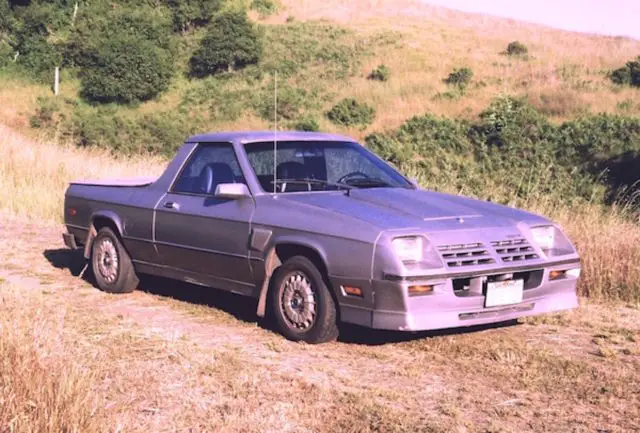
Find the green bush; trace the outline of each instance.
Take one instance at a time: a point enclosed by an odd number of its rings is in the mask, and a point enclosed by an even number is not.
[[[364,128],[372,123],[375,118],[375,109],[364,103],[360,103],[354,99],[343,99],[330,110],[327,114],[327,118],[335,124],[343,126],[358,126]]]
[[[161,7],[154,8],[146,5],[139,5],[135,7],[120,5],[115,9],[110,2],[97,2],[90,7],[80,7],[73,30],[66,45],[65,62],[66,66],[83,68],[96,66],[101,61],[96,57],[96,53],[113,38],[130,38],[148,42],[154,46],[164,49],[174,54],[175,46],[172,36],[172,30],[171,15],[167,8]]]
[[[221,4],[221,0],[167,0],[167,5],[171,11],[172,15],[173,29],[176,31],[180,31],[184,32],[193,27],[199,27],[208,24],[214,16],[220,10]]]
[[[279,10],[279,5],[273,0],[253,0],[251,3],[250,8],[258,12],[262,18],[275,14]]]
[[[41,36],[36,36],[22,40],[18,49],[20,54],[17,60],[17,64],[23,67],[32,76],[40,81],[45,82],[52,83],[54,75],[54,67],[62,65],[63,59],[61,48],[48,43],[45,37]]]
[[[15,55],[13,48],[5,41],[0,40],[0,68],[3,68],[11,64]]]
[[[202,41],[200,46],[191,59],[190,63],[191,75],[198,77],[203,77],[225,71],[231,71],[243,68],[248,65],[258,63],[261,57],[263,48],[260,35],[249,20],[245,12],[232,12],[223,13],[215,18],[208,27],[206,35]]]
[[[419,178],[423,184],[432,188],[452,192],[463,191],[467,194],[513,204],[521,204],[528,199],[543,197],[547,200],[604,202],[620,197],[619,190],[625,189],[625,197],[634,196],[634,184],[638,179],[638,155],[640,151],[640,119],[608,115],[589,116],[556,126],[522,99],[505,97],[495,100],[474,123],[425,115],[411,119],[395,131],[372,134],[366,138],[367,146],[411,175]]]
[[[390,78],[390,70],[386,65],[382,64],[377,67],[369,74],[368,78],[369,80],[373,80],[385,82],[389,80]]]
[[[463,67],[459,69],[454,69],[445,80],[445,83],[456,87],[462,91],[469,85],[473,76],[473,73],[471,69],[467,67]]]
[[[103,105],[96,107],[81,105],[74,110],[72,118],[64,124],[64,133],[75,140],[78,145],[102,147],[112,150],[117,153],[130,154],[148,152],[172,157],[177,149],[187,137],[202,129],[203,121],[201,117],[191,115],[183,110],[175,110],[141,114],[125,113],[116,106],[112,105]]]
[[[316,132],[320,130],[320,127],[317,121],[313,118],[308,116],[299,120],[294,126],[294,130],[299,131]]]
[[[60,107],[58,99],[54,97],[43,97],[41,96],[37,98],[38,106],[34,115],[30,117],[30,126],[34,128],[47,127],[52,126],[55,122],[55,115],[60,111]]]
[[[523,57],[527,55],[528,53],[528,49],[525,45],[518,41],[514,41],[510,43],[509,43],[505,52],[508,56],[519,57]]]
[[[132,103],[149,100],[167,89],[172,75],[173,63],[171,53],[159,47],[147,40],[127,35],[119,35],[103,41],[91,54],[91,65],[84,69],[81,76],[82,96],[89,101],[104,103],[112,102],[125,103]]]
[[[636,60],[630,61],[626,63],[626,65],[611,72],[610,79],[615,83],[621,85],[626,85],[636,87],[640,87],[640,55]]]

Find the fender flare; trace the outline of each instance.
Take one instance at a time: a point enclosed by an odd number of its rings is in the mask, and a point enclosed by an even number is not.
[[[90,256],[93,240],[97,234],[97,230],[94,221],[99,218],[108,220],[112,222],[117,230],[117,235],[122,237],[123,231],[123,225],[121,219],[115,212],[106,210],[104,211],[99,211],[95,212],[91,215],[90,222],[89,231],[85,242],[84,253],[84,257],[89,260]]]
[[[267,297],[272,276],[276,269],[282,265],[282,261],[276,252],[276,248],[280,245],[286,244],[293,245],[311,250],[315,252],[324,264],[325,268],[329,267],[326,259],[326,255],[323,249],[319,247],[312,242],[309,242],[305,239],[301,239],[297,237],[286,237],[278,238],[277,242],[272,245],[265,257],[265,276],[261,286],[258,298],[258,304],[256,313],[258,317],[265,317],[266,309]]]

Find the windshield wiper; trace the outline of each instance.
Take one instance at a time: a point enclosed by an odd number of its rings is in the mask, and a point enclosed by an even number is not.
[[[353,179],[349,181],[349,185],[353,187],[363,188],[372,187],[391,187],[392,185],[385,181],[381,179],[375,178],[364,178],[360,179]]]
[[[294,179],[276,179],[276,183],[281,184],[288,184],[286,183],[295,184],[318,184],[327,187],[331,187],[348,191],[354,188],[354,186],[342,183],[334,183],[319,179],[307,178],[296,178]]]

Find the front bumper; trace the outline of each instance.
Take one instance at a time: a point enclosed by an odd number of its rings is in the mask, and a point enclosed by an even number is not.
[[[370,288],[374,294],[374,308],[370,309],[349,305],[341,304],[341,316],[343,321],[379,329],[411,331],[431,330],[464,327],[501,322],[523,317],[576,308],[578,304],[576,289],[578,277],[567,275],[560,279],[550,280],[550,272],[558,270],[580,269],[579,261],[569,263],[551,264],[530,271],[539,272],[541,277],[523,292],[523,299],[521,303],[497,307],[485,307],[485,292],[463,293],[454,290],[455,276],[444,276],[437,279],[413,279],[409,281],[373,281]],[[408,297],[408,289],[409,285],[434,285],[435,289],[433,293],[421,296]],[[488,271],[481,275],[489,276],[497,274]]]

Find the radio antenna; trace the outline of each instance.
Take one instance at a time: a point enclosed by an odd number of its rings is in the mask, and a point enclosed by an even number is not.
[[[277,174],[276,170],[277,166],[277,143],[278,121],[278,73],[279,72],[275,71],[274,76],[274,148],[273,171],[274,180],[273,185],[273,192],[275,197],[277,191]]]

